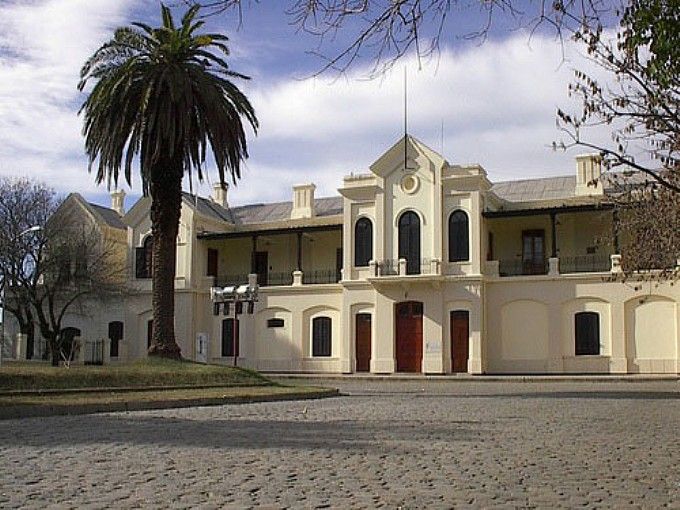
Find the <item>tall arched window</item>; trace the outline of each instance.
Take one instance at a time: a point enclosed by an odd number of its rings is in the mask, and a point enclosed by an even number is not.
[[[355,225],[355,261],[354,265],[357,267],[363,267],[368,265],[372,257],[373,240],[372,223],[370,219],[366,218],[359,218]]]
[[[399,230],[398,239],[398,257],[406,259],[407,263],[407,274],[420,274],[420,220],[417,214],[412,211],[407,211],[401,215],[398,225]]]
[[[141,247],[136,248],[135,272],[137,278],[149,278],[152,276],[153,256],[153,237],[149,234],[144,240]]]
[[[600,355],[600,339],[599,314],[595,312],[580,312],[575,314],[575,355]]]
[[[331,318],[327,317],[315,317],[312,322],[312,356],[329,357],[331,356],[332,348],[331,338],[332,324]]]
[[[469,223],[468,216],[463,210],[456,210],[451,214],[449,218],[448,235],[449,261],[454,262],[469,260]]]

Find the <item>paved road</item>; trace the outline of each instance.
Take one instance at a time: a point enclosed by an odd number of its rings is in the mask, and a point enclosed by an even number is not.
[[[277,403],[6,421],[0,422],[0,507],[157,507],[331,507],[441,508],[448,507],[605,507],[680,508],[680,382],[627,383],[498,383],[406,381],[334,381],[328,383],[340,387],[348,396],[318,401]]]

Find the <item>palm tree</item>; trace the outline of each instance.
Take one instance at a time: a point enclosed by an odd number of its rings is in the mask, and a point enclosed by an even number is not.
[[[205,157],[209,146],[213,155],[220,182],[224,185],[228,173],[234,181],[240,177],[240,162],[248,157],[243,118],[257,131],[258,123],[253,107],[245,96],[230,79],[248,77],[231,71],[224,58],[229,52],[222,34],[195,33],[204,23],[195,19],[200,7],[194,6],[186,11],[179,27],[175,26],[170,9],[161,3],[162,26],[156,29],[139,22],[116,29],[113,38],[97,50],[82,67],[79,88],[81,92],[90,79],[96,82],[79,113],[84,113],[84,136],[90,171],[96,163],[96,181],[117,184],[121,168],[127,182],[131,185],[133,163],[138,155],[143,194],[151,196],[151,216],[153,243],[152,292],[153,336],[149,354],[180,359],[180,349],[175,340],[174,327],[174,283],[176,260],[176,241],[180,215],[182,177],[195,171],[199,180],[203,179]]]

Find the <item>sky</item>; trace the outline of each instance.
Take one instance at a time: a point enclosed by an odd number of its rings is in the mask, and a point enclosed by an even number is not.
[[[580,48],[543,30],[532,35],[507,19],[495,24],[488,40],[469,40],[461,36],[480,24],[480,14],[469,9],[454,13],[445,30],[439,55],[422,63],[410,55],[381,77],[370,79],[370,61],[359,61],[344,75],[328,73],[312,77],[323,66],[314,49],[331,55],[351,37],[353,26],[319,48],[318,40],[297,32],[284,11],[286,0],[247,2],[240,27],[234,12],[211,18],[207,28],[230,36],[231,68],[252,78],[236,84],[249,96],[261,124],[257,136],[249,131],[248,146],[250,155],[244,166],[241,180],[228,191],[230,205],[291,200],[293,184],[315,182],[318,196],[335,195],[344,175],[368,171],[368,166],[404,134],[404,68],[408,75],[408,132],[443,155],[451,164],[480,163],[493,181],[575,174],[574,156],[582,151],[553,152],[551,144],[564,138],[555,125],[557,107],[575,111],[579,104],[567,96],[574,69],[591,69]],[[114,28],[135,21],[159,24],[159,3],[151,0],[0,0],[0,175],[28,176],[46,182],[61,194],[79,192],[89,200],[104,205],[111,204],[106,185],[95,185],[94,175],[88,173],[78,109],[87,95],[76,90],[80,69],[86,58],[111,37]],[[130,208],[142,189],[138,178],[130,187],[122,181],[118,185],[128,193],[125,207]],[[197,187],[202,195],[209,195],[214,168],[208,163],[208,180]],[[605,130],[590,134],[595,141],[607,140]],[[184,8],[174,7],[178,18]]]

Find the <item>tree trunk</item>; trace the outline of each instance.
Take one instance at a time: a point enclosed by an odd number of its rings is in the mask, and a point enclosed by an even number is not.
[[[60,349],[58,341],[56,335],[53,337],[47,338],[47,344],[49,351],[51,359],[51,365],[55,367],[59,366],[60,356]]]
[[[151,217],[153,242],[152,259],[152,303],[153,323],[152,342],[148,352],[152,355],[175,359],[181,359],[181,351],[175,339],[174,326],[174,283],[176,271],[176,241],[179,225],[181,202],[181,190],[182,168],[181,162],[167,161],[151,169],[150,190],[152,201],[150,217]]]

